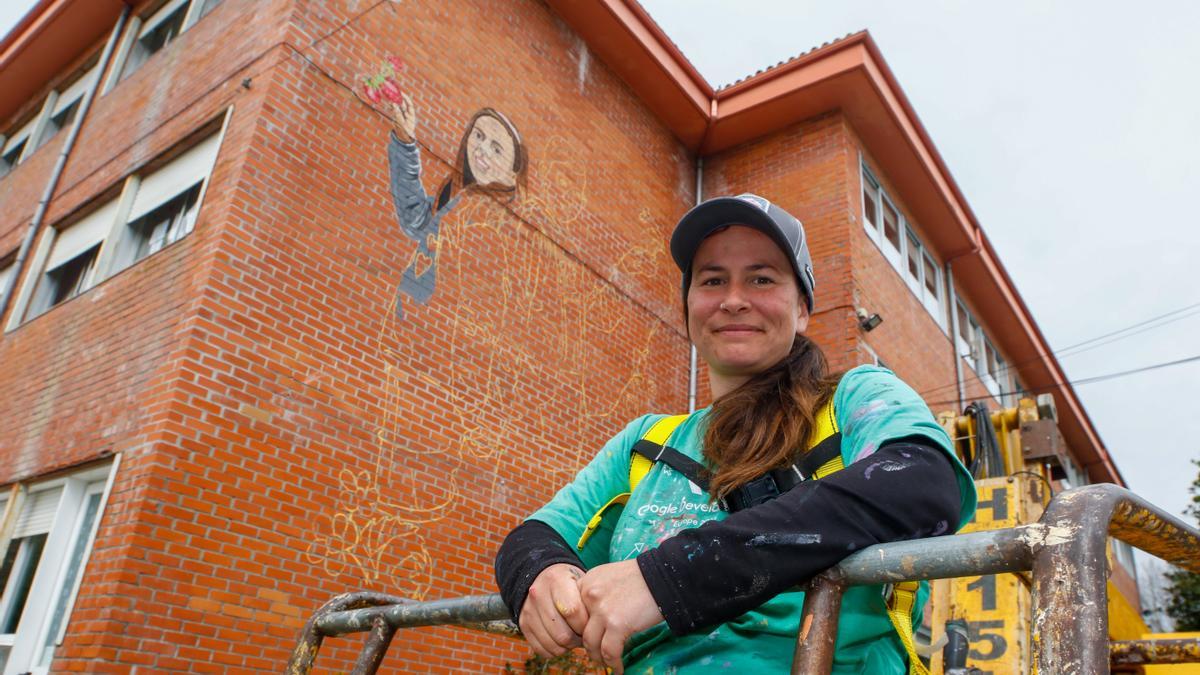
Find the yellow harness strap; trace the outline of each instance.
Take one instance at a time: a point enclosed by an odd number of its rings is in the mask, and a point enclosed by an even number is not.
[[[615,496],[602,506],[589,521],[576,545],[577,550],[582,550],[592,535],[599,526],[606,511],[615,504],[626,504],[632,492],[654,465],[652,461],[638,454],[632,453],[629,480],[630,490]],[[665,416],[659,420],[643,435],[642,439],[652,442],[660,446],[664,445],[679,424],[690,416],[686,415]]]
[[[915,649],[912,621],[919,581],[908,581],[893,584],[890,596],[887,600],[887,611],[889,619],[897,633],[908,656],[910,665],[909,671],[910,675],[930,675],[929,671],[920,660]]]

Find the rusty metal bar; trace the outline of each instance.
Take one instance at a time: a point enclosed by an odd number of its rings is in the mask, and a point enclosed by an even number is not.
[[[801,619],[791,670],[792,675],[830,675],[837,634],[836,627],[843,595],[846,586],[844,577],[836,567],[810,581],[806,590]],[[833,621],[828,621],[827,617],[834,617]],[[815,623],[818,629],[813,630]]]
[[[910,580],[948,578],[1028,570],[1032,564],[1035,549],[1043,544],[1050,532],[1048,526],[1038,523],[1014,528],[876,545],[854,554],[812,580],[809,587],[825,596],[836,592],[838,605],[845,586],[879,584]],[[824,597],[811,604],[806,596],[793,664],[793,673],[829,673],[837,629],[838,613],[827,609],[834,602]]]
[[[1040,521],[1049,528],[1047,538],[1035,554],[1033,569],[1035,584],[1033,596],[1033,659],[1037,672],[1109,673],[1109,660],[1107,598],[1108,562],[1106,552],[1107,535],[1111,535],[1166,561],[1192,571],[1200,571],[1200,533],[1179,520],[1166,514],[1133,493],[1111,484],[1101,484],[1082,487],[1059,494],[1047,508]]]
[[[348,593],[335,596],[313,614],[306,623],[302,631],[300,640],[290,658],[285,671],[289,675],[307,675],[311,670],[325,635],[317,627],[320,620],[329,614],[371,606],[382,606],[409,603],[406,599],[381,593],[361,592],[359,593]]]
[[[1187,663],[1200,663],[1200,639],[1156,639],[1112,642],[1109,648],[1110,661],[1112,665],[1182,664]]]
[[[395,633],[395,629],[388,625],[382,617],[376,617],[368,634],[369,636],[352,670],[352,675],[374,675],[383,659]]]
[[[334,636],[369,630],[376,618],[381,617],[393,628],[401,628],[437,625],[450,625],[469,626],[480,629],[501,628],[500,632],[510,632],[504,625],[511,626],[511,622],[505,621],[509,615],[508,610],[498,594],[493,594],[418,603],[413,602],[395,603],[385,606],[374,606],[363,608],[348,608],[344,611],[330,612],[316,619],[316,630],[323,636]]]

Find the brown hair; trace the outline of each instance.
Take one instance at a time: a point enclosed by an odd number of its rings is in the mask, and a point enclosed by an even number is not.
[[[790,465],[807,447],[817,411],[833,394],[840,376],[830,374],[825,356],[815,342],[803,335],[798,335],[787,357],[715,401],[708,416],[704,439],[704,453],[709,465],[716,468],[710,479],[709,491],[715,500],[769,471]]]

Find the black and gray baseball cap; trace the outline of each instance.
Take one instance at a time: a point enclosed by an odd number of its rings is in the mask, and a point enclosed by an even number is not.
[[[719,229],[731,225],[744,225],[758,230],[770,236],[788,256],[810,313],[813,312],[815,280],[812,269],[812,261],[801,222],[783,209],[758,195],[746,193],[741,195],[712,198],[697,205],[687,212],[676,225],[670,244],[672,257],[683,274],[683,292],[685,304],[691,276],[691,263],[702,240]]]

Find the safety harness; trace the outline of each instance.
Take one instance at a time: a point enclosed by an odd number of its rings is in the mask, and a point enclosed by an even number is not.
[[[837,423],[832,396],[817,413],[807,453],[790,466],[770,471],[742,486],[717,502],[720,508],[731,513],[766,502],[790,490],[808,479],[819,479],[843,469],[845,465],[841,453],[841,434]],[[627,503],[632,493],[657,461],[680,473],[705,492],[709,489],[708,471],[702,464],[666,444],[676,428],[690,415],[674,415],[660,418],[632,447],[629,481],[629,491],[616,495],[602,506],[589,521],[577,543],[577,549],[582,550],[601,522],[603,516],[612,505]],[[909,658],[910,675],[930,675],[915,651],[912,618],[920,581],[909,581],[887,585],[884,590],[888,617],[899,637]]]

